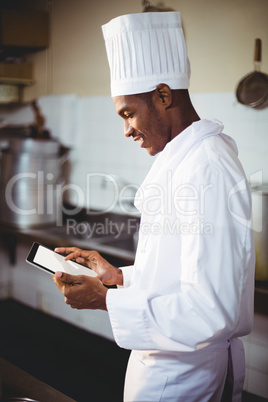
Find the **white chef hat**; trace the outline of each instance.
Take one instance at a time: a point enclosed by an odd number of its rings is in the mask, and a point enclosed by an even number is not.
[[[147,12],[120,16],[113,19],[102,27],[110,70],[111,82],[111,93],[112,97],[123,95],[128,95],[149,92],[155,89],[158,84],[163,83],[167,84],[172,89],[188,89],[190,77],[190,64],[187,55],[187,50],[182,28],[180,12]]]

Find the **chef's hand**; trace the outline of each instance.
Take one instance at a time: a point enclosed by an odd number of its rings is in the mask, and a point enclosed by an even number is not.
[[[72,260],[77,262],[94,270],[97,274],[97,276],[102,283],[106,285],[123,285],[123,276],[121,270],[113,266],[101,256],[98,252],[94,251],[83,250],[75,247],[60,247],[62,248],[57,248],[53,251],[63,254],[67,254],[64,260]]]
[[[96,309],[107,310],[106,303],[106,294],[108,290],[101,282],[97,277],[93,278],[88,276],[82,275],[72,275],[65,273],[57,271],[53,279],[57,287],[58,287],[65,297],[65,302],[73,308],[78,309]]]

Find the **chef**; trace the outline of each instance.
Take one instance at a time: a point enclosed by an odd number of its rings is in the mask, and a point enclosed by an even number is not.
[[[124,396],[124,401],[173,401],[194,402],[220,401],[223,395],[228,401],[241,401],[245,367],[242,341],[238,338],[251,332],[253,317],[254,274],[254,256],[253,233],[251,226],[251,200],[249,187],[239,159],[235,142],[223,132],[223,125],[218,121],[200,119],[191,102],[189,92],[190,67],[179,12],[158,12],[119,16],[102,27],[111,74],[111,92],[117,113],[123,118],[125,135],[135,141],[151,155],[159,154],[136,195],[135,204],[141,215],[139,238],[134,266],[115,268],[97,253],[72,247],[55,249],[68,255],[65,259],[72,259],[93,269],[99,277],[73,276],[60,272],[55,273],[54,281],[65,296],[65,300],[72,308],[103,309],[108,311],[115,340],[120,347],[132,350],[126,374]],[[117,284],[117,289],[108,289],[102,284]]]

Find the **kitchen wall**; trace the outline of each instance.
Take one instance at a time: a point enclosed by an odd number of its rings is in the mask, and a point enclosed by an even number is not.
[[[101,29],[101,25],[122,14],[142,12],[141,0],[126,1],[122,0],[101,0],[97,1],[85,0],[32,0],[32,7],[42,7],[49,10],[51,17],[51,45],[48,49],[28,57],[34,61],[35,67],[36,85],[25,90],[25,100],[49,94],[65,94],[74,93],[82,96],[109,95],[109,73]],[[268,72],[268,30],[267,26],[268,4],[266,0],[199,0],[162,0],[165,5],[181,12],[192,70],[191,92],[233,92],[238,82],[242,76],[253,70],[253,51],[255,38],[261,37],[263,44],[263,59],[262,70]],[[152,4],[157,5],[159,0],[151,0]]]
[[[46,126],[56,138],[64,144],[71,147],[72,168],[70,182],[77,185],[83,194],[77,202],[83,205],[101,209],[110,204],[109,193],[113,190],[113,186],[103,179],[102,174],[114,175],[120,180],[133,184],[133,188],[141,183],[155,158],[148,155],[146,150],[142,149],[131,139],[125,138],[123,134],[123,121],[115,112],[115,108],[110,96],[99,96],[81,97],[74,95],[53,95],[41,97],[38,101],[46,120]],[[267,164],[268,142],[268,108],[261,110],[255,110],[237,103],[234,93],[192,93],[191,97],[194,105],[201,118],[211,119],[215,118],[223,122],[225,133],[233,137],[237,143],[239,151],[239,156],[249,180],[257,173],[261,181],[268,183],[268,168]],[[10,110],[0,110],[0,118],[4,119],[7,124],[27,124],[33,122],[33,114],[30,106],[26,106]],[[92,191],[92,197],[86,197],[89,174],[97,174],[90,184],[97,191]],[[78,189],[70,194],[71,200],[75,202],[75,197],[79,198]],[[106,205],[104,197],[109,197]]]

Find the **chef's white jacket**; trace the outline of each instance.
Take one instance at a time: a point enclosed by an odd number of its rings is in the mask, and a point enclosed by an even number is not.
[[[138,350],[157,350],[171,352],[187,352],[212,347],[233,338],[241,337],[251,331],[253,319],[254,274],[255,259],[251,221],[251,199],[249,187],[242,167],[238,159],[236,143],[229,137],[222,133],[223,125],[217,121],[200,120],[194,123],[171,141],[158,156],[136,195],[135,204],[141,214],[138,246],[134,266],[122,267],[124,286],[118,289],[109,289],[107,295],[107,306],[114,336],[118,345],[124,348]]]

